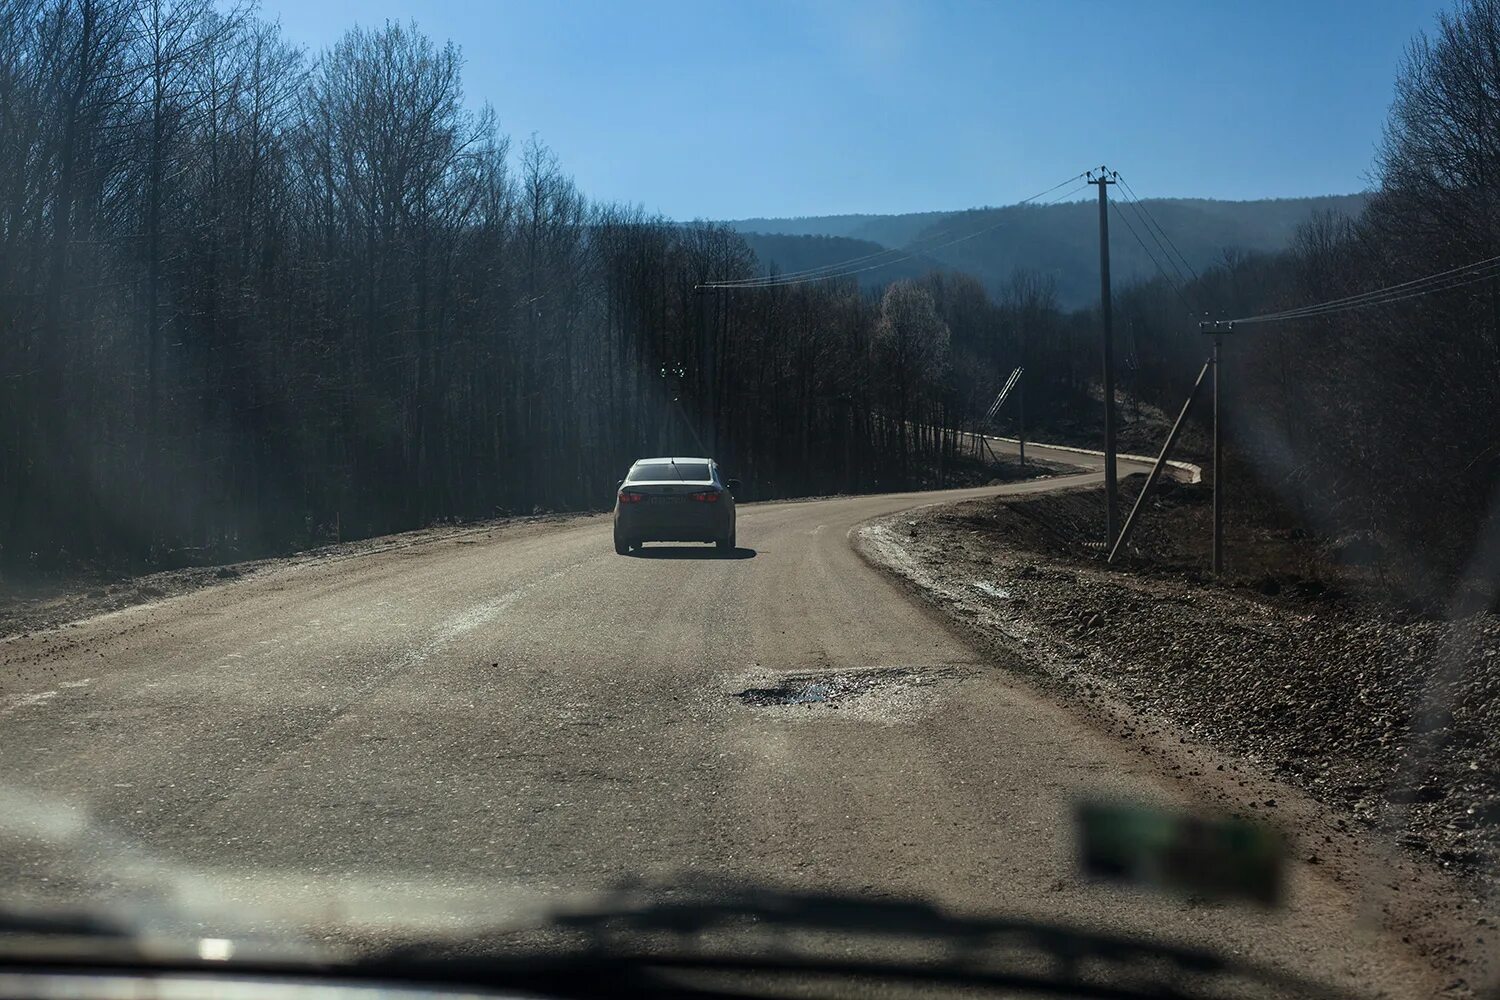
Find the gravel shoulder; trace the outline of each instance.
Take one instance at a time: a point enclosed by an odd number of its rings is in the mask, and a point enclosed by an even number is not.
[[[1344,868],[1355,884],[1367,884],[1373,864],[1391,864],[1424,884],[1419,891],[1382,880],[1378,905],[1386,921],[1406,928],[1467,987],[1478,985],[1471,966],[1493,947],[1500,837],[1500,734],[1493,725],[1500,699],[1500,620],[1483,613],[1454,623],[1374,602],[1300,576],[1271,586],[1210,581],[1196,571],[1109,568],[1067,532],[1068,519],[1086,520],[1099,489],[1083,489],[1036,498],[996,497],[908,512],[867,523],[855,533],[862,555],[894,576],[990,652],[992,658],[1101,721],[1230,815],[1256,818],[1293,833],[1297,862]]]
[[[1026,651],[1044,678],[1087,700],[1108,701],[1161,716],[1182,727],[1185,737],[1233,752],[1348,812],[1363,825],[1390,829],[1408,846],[1429,852],[1444,866],[1488,877],[1500,863],[1500,736],[1491,721],[1500,713],[1500,618],[1483,612],[1455,622],[1382,605],[1307,579],[1271,586],[1219,585],[1197,574],[1110,569],[1097,558],[1062,552],[1055,526],[1036,519],[1034,499],[996,498],[919,511],[877,522],[862,529],[877,559],[920,585],[924,596],[971,626]],[[1067,508],[1068,494],[1047,498],[1049,515]]]

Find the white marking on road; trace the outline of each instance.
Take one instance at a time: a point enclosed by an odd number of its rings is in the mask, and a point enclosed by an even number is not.
[[[79,688],[87,686],[92,682],[93,678],[82,678],[84,679],[73,681],[65,681],[58,683],[61,688]]]
[[[333,709],[335,713],[358,701],[389,675],[419,666],[457,639],[488,624],[500,616],[502,612],[538,587],[549,583],[582,566],[580,562],[565,567],[505,593],[488,602],[471,607],[449,618],[435,628],[431,639],[399,658],[391,660],[370,674],[364,683]]]
[[[549,575],[514,589],[489,602],[471,608],[457,615],[438,627],[431,647],[444,644],[481,627],[498,617],[501,612],[538,586],[554,581],[583,564],[579,563],[567,566]]]
[[[54,690],[40,692],[7,696],[0,704],[0,714],[7,713],[20,708],[44,705],[56,697],[59,692]]]

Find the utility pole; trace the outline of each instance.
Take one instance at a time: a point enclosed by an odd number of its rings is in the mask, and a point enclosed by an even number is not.
[[[1200,331],[1214,335],[1214,347],[1212,359],[1213,373],[1213,418],[1212,441],[1213,486],[1212,501],[1212,572],[1217,577],[1223,574],[1223,510],[1225,487],[1221,405],[1222,401],[1222,347],[1223,333],[1234,329],[1233,322],[1215,321],[1200,323]]]
[[[1212,572],[1216,578],[1223,574],[1223,491],[1224,482],[1223,465],[1221,404],[1222,400],[1221,359],[1222,334],[1216,333],[1214,337],[1213,370],[1213,415],[1212,448],[1213,454],[1212,533]]]
[[[1023,314],[1020,319],[1019,326],[1020,367],[1022,374],[1016,388],[1018,395],[1018,438],[1019,464],[1024,469],[1026,463],[1025,448],[1026,440],[1024,372],[1027,361],[1027,317]]]
[[[1026,464],[1025,448],[1026,440],[1025,407],[1024,375],[1023,381],[1018,387],[1018,436],[1019,464],[1024,468]]]
[[[1103,361],[1104,429],[1104,465],[1106,505],[1106,552],[1113,544],[1117,534],[1118,508],[1116,460],[1114,376],[1107,188],[1116,181],[1117,175],[1102,166],[1098,170],[1087,172],[1088,182],[1098,186],[1102,331],[1103,335],[1102,355]]]

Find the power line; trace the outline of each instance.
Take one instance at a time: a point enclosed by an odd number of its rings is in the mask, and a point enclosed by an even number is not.
[[[1231,320],[1234,325],[1288,321],[1325,316],[1380,305],[1387,305],[1464,286],[1500,275],[1500,256],[1495,256],[1423,277],[1355,295],[1347,296],[1301,307]]]
[[[741,279],[729,279],[718,282],[708,282],[701,286],[709,288],[748,286],[815,275],[836,270],[889,255],[901,253],[904,248],[887,248],[880,251],[842,261],[794,271]],[[910,244],[907,249],[913,247],[918,243],[948,235],[953,230],[948,230],[920,239]]]
[[[1158,260],[1150,248],[1140,237],[1126,214],[1118,207],[1118,203],[1110,203],[1117,215],[1126,226],[1141,248],[1156,267],[1159,273],[1190,313],[1195,311],[1195,306],[1190,302],[1181,286]]]
[[[1168,249],[1152,227],[1149,218],[1141,209],[1139,202],[1130,199],[1127,194],[1125,201],[1133,210],[1145,229],[1180,282],[1186,284],[1188,280]]]
[[[1125,225],[1138,244],[1151,261],[1162,277],[1176,290],[1177,286],[1172,276],[1157,258],[1151,249],[1141,238],[1129,219],[1119,207],[1117,202],[1112,202],[1110,207],[1114,208],[1117,216]]]
[[[734,289],[783,287],[846,277],[896,264],[915,256],[915,252],[890,260],[851,269],[797,278],[792,280],[729,284],[707,283],[699,287]],[[939,245],[927,248],[921,252],[928,253],[958,244],[1001,228],[1006,223],[1001,222]]]
[[[1165,230],[1150,212],[1143,200],[1138,196],[1125,178],[1117,174],[1122,185],[1135,207],[1149,219],[1161,236],[1176,254],[1177,258],[1192,276],[1195,281],[1199,276],[1186,257],[1177,247]]]
[[[1269,317],[1255,322],[1286,321],[1314,318],[1375,306],[1389,305],[1427,295],[1451,290],[1500,276],[1500,265],[1496,265],[1462,279],[1397,295],[1357,302],[1340,308],[1304,312],[1282,317]]]
[[[1066,200],[1088,188],[1092,184],[1087,181],[1074,188],[1044,203],[1039,207],[1044,207],[1054,205]]]
[[[1022,205],[1033,202],[1074,181],[1085,176],[1088,171],[1084,171],[1074,175],[1048,189],[1021,201],[1015,204]],[[1067,196],[1065,195],[1053,200],[1055,201]]]
[[[796,283],[794,279],[814,280],[833,276],[833,272],[858,264],[910,250],[914,253],[917,244],[946,236],[955,230],[949,229],[914,241],[905,248],[890,248],[842,261],[789,272],[716,282],[707,282],[700,286],[706,288],[753,287],[765,285]],[[877,267],[899,262],[893,259],[873,266]]]
[[[1362,304],[1371,299],[1388,297],[1399,292],[1403,297],[1415,291],[1441,290],[1445,287],[1468,283],[1467,279],[1474,276],[1480,271],[1487,272],[1493,269],[1500,258],[1490,258],[1475,263],[1371,292],[1363,293],[1314,305],[1283,311],[1282,315],[1301,314],[1324,311],[1333,308]]]
[[[1166,245],[1185,270],[1196,280],[1199,276],[1196,270],[1157,218],[1150,210],[1145,200],[1137,195],[1127,182],[1122,177],[1122,185],[1125,189],[1133,207],[1144,216],[1148,224]]]
[[[1198,287],[1199,275],[1173,240],[1126,179],[1116,172],[1128,202],[1179,279],[1181,286],[1175,290],[1179,298],[1190,312],[1204,312],[1202,290]],[[1184,267],[1191,276],[1192,282],[1182,273]],[[1182,266],[1178,267],[1179,260]]]
[[[1236,322],[1264,322],[1312,317],[1401,300],[1463,286],[1492,275],[1500,266],[1500,256],[1418,279],[1351,296],[1273,313],[1254,316]]]
[[[919,249],[920,244],[931,242],[957,231],[953,228],[915,240],[901,248],[892,248],[831,264],[779,274],[703,283],[697,287],[715,289],[754,288],[793,285],[845,277],[888,266],[908,260],[919,252],[928,253],[961,243],[993,231],[1006,223],[1002,220],[994,225],[937,245]],[[1019,206],[1032,203],[1084,176],[1081,172],[1015,204]],[[1059,202],[1082,190],[1086,183],[1051,200],[1048,204]],[[864,266],[854,267],[893,254],[898,256]]]
[[[902,248],[894,248],[836,263],[782,274],[704,283],[702,288],[743,288],[801,284],[817,280],[829,280],[861,273],[901,262],[915,256],[919,244],[942,238],[958,230],[951,228],[942,232],[923,237]],[[1004,225],[1003,221],[989,228],[965,235],[947,243],[925,248],[919,252],[932,252],[976,237]],[[1027,204],[1081,177],[1081,173],[1017,204]],[[858,264],[890,254],[901,254],[890,260],[850,269],[849,265]],[[1083,189],[1079,188],[1053,199],[1053,204]]]

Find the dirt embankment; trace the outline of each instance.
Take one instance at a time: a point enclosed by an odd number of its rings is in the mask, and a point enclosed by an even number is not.
[[[1179,484],[1167,495],[1136,537],[1137,553],[1125,567],[1110,568],[1088,544],[1101,534],[1102,490],[976,501],[886,519],[864,528],[865,549],[982,637],[1018,653],[1043,679],[1103,711],[1163,719],[1190,739],[1241,757],[1372,826],[1385,826],[1407,846],[1429,852],[1451,870],[1490,876],[1500,861],[1500,640],[1500,617],[1482,612],[1456,621],[1375,600],[1356,569],[1339,569],[1326,549],[1272,519],[1245,516],[1231,526],[1239,572],[1220,582],[1207,578],[1207,493]],[[1240,809],[1264,811],[1275,804],[1242,802]]]
[[[196,566],[131,576],[101,570],[59,573],[28,580],[0,580],[0,638],[57,627],[89,617],[214,586],[228,584],[272,567],[326,562],[385,550],[446,541],[472,545],[478,538],[498,530],[595,516],[594,511],[499,518],[464,524],[443,524],[403,533],[326,545],[283,557],[253,560],[215,566]]]

